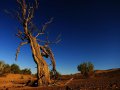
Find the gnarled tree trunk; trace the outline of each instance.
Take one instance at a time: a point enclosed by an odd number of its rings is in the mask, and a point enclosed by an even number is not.
[[[37,65],[37,70],[38,82],[38,86],[42,85],[45,84],[43,85],[48,85],[50,82],[50,75],[49,68],[46,62],[42,56],[41,53],[39,44],[37,42],[35,37],[31,36],[29,37],[30,41],[30,44],[32,52],[33,58]]]

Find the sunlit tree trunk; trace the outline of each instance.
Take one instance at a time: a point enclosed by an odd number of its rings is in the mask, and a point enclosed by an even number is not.
[[[49,84],[50,82],[50,75],[49,68],[46,62],[42,56],[41,53],[39,44],[37,42],[35,37],[31,36],[29,36],[31,49],[32,51],[33,58],[37,65],[37,70],[38,84],[39,86],[44,84],[45,85]]]

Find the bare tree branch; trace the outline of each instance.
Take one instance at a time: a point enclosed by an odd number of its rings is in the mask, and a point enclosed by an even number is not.
[[[52,23],[53,19],[52,17],[50,20],[51,21],[46,22],[43,26],[40,32],[38,32],[38,33],[35,37],[37,38],[39,35],[44,34],[45,31],[49,24]]]
[[[32,34],[39,31],[38,27],[31,21],[29,24],[29,30],[31,34],[32,32]]]
[[[40,46],[40,48],[47,56],[48,54],[48,53],[44,47],[45,46]]]
[[[39,5],[38,0],[35,0],[35,8],[38,8]]]
[[[32,6],[30,6],[28,10],[27,22],[29,23],[34,16],[34,7]]]
[[[51,41],[47,40],[49,41],[48,44],[58,44],[61,40],[60,36],[61,38],[61,34],[59,34],[54,41]]]
[[[22,0],[22,7],[21,5],[22,9],[22,15],[23,19],[26,19],[26,12],[27,6],[25,0]]]
[[[19,30],[21,29],[18,29],[18,33],[15,35],[23,41],[28,38],[23,34],[25,33]]]
[[[17,0],[17,1],[22,7],[22,3],[21,0]]]
[[[53,67],[52,70],[53,71],[55,72],[56,70],[56,65],[54,57],[54,55],[51,50],[48,46],[48,44],[43,45],[45,46],[40,46],[40,48],[43,52],[45,56],[49,56],[51,61],[52,67]]]
[[[54,55],[49,47],[49,55],[52,65],[53,69],[51,70],[56,71],[56,65]]]
[[[43,43],[47,43],[47,41],[43,40],[37,39],[38,42]]]
[[[41,43],[45,43],[49,45],[50,44],[58,44],[61,40],[60,35],[58,39],[58,37],[53,41],[49,41],[48,36],[46,38],[48,39],[44,40],[37,39],[37,41]]]
[[[16,53],[15,61],[16,60],[17,60],[19,52],[20,52],[20,47],[26,44],[28,44],[28,42],[21,42],[18,47]]]
[[[50,44],[57,44],[62,40],[60,39],[57,40],[53,42],[50,42]]]
[[[20,4],[21,8],[22,18],[25,19],[26,17],[26,12],[27,6],[25,0],[18,0],[16,1]]]
[[[30,2],[28,8],[28,9],[27,22],[29,23],[32,19],[34,17],[34,13],[35,9],[37,9],[39,4],[37,0],[35,0],[35,4],[34,5],[30,5]]]
[[[21,17],[19,12],[18,11],[14,12],[15,11],[9,11],[5,9],[4,8],[4,12],[13,18],[17,19],[22,25],[23,23],[23,19]]]
[[[23,21],[18,11],[16,17],[21,24],[23,24]]]

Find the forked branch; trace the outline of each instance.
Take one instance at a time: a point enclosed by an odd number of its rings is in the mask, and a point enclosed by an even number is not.
[[[39,35],[44,34],[45,31],[49,24],[51,24],[53,20],[53,18],[51,18],[50,21],[46,22],[43,26],[41,30],[42,31],[39,31],[37,35],[35,37],[37,38]]]
[[[21,42],[18,47],[16,53],[15,61],[16,59],[17,61],[18,55],[20,51],[21,46],[26,45],[24,44],[28,44],[28,42]]]
[[[53,68],[52,69],[53,72],[57,71],[56,70],[56,65],[54,55],[51,50],[50,48],[49,50],[49,55],[52,65]]]
[[[16,1],[20,4],[22,11],[22,19],[26,19],[26,15],[27,7],[25,0],[18,0]]]
[[[50,42],[47,34],[46,39],[47,40],[43,40],[37,39],[37,41],[41,43],[45,43],[49,45],[50,44],[58,44],[61,40],[60,36],[61,38],[61,34],[59,34],[56,38],[55,40],[51,41]]]
[[[15,35],[22,40],[23,40],[23,36],[22,38],[23,32],[18,29],[18,33]]]
[[[28,14],[27,19],[29,23],[34,16],[34,12],[36,8],[37,9],[39,5],[38,0],[35,0],[35,4],[34,5],[30,5],[29,3],[28,10]]]

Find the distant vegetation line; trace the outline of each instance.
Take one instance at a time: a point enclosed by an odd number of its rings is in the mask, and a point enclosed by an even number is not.
[[[15,64],[10,65],[5,63],[4,61],[0,61],[0,75],[6,74],[6,73],[19,74],[30,74],[28,75],[32,74],[31,69],[29,68],[20,69],[19,65]]]

